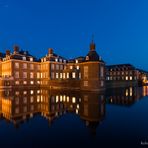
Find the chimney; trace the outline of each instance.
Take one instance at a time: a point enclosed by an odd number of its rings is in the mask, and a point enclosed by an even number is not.
[[[14,53],[18,53],[19,51],[19,46],[15,45],[14,44],[13,50],[14,48]]]
[[[51,54],[49,55],[53,54],[53,49],[51,48],[48,49],[48,54]]]
[[[6,56],[9,56],[10,54],[10,50],[6,50]]]

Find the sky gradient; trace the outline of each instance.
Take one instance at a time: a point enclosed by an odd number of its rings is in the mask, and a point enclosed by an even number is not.
[[[130,63],[145,70],[148,70],[148,63],[147,59],[148,53],[148,0],[20,0],[0,0],[0,51],[5,52],[5,49],[12,49],[13,44],[18,44],[22,49],[31,51],[29,52],[39,58],[46,54],[49,47],[53,48],[56,53],[67,58],[73,58],[81,55],[85,56],[89,50],[89,46],[93,33],[97,51],[102,57],[107,64],[113,64]]]

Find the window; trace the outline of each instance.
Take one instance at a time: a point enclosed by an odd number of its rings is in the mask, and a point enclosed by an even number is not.
[[[84,66],[84,78],[88,78],[88,66]]]
[[[66,60],[64,60],[64,63],[66,63]]]
[[[23,81],[23,84],[27,84],[27,81]]]
[[[55,61],[58,62],[58,58],[56,58]]]
[[[126,76],[126,80],[128,80],[128,76]]]
[[[105,67],[101,66],[100,71],[100,76],[103,77],[104,75],[104,68]]]
[[[63,73],[63,77],[65,80],[65,73]]]
[[[77,63],[78,63],[78,60],[74,61]]]
[[[27,63],[23,63],[23,69],[27,69]]]
[[[34,69],[34,65],[32,64],[30,64],[30,69]]]
[[[84,86],[88,86],[88,81],[84,81]]]
[[[34,73],[32,71],[30,74],[30,78],[34,78]]]
[[[54,72],[51,72],[51,79],[54,79]]]
[[[15,113],[18,114],[19,112],[19,107],[15,108]]]
[[[60,65],[60,70],[63,70],[63,65]]]
[[[56,64],[56,70],[59,70],[59,66],[60,65]]]
[[[27,78],[27,72],[23,72],[23,78]]]
[[[19,78],[19,72],[15,72],[15,78]]]
[[[33,86],[34,82],[35,81],[30,81],[30,85],[31,83]]]
[[[79,66],[76,66],[77,71],[79,68]]]
[[[15,63],[15,68],[19,68],[19,63]]]
[[[69,78],[69,73],[67,73],[67,78]]]
[[[70,66],[70,69],[73,69],[73,66]]]
[[[101,87],[105,86],[104,85],[104,81],[101,81]]]
[[[58,60],[61,62],[62,62],[62,59]]]
[[[26,60],[26,57],[22,57],[22,60]]]
[[[37,84],[40,84],[40,81],[37,81]]]
[[[19,97],[16,97],[15,100],[15,104],[18,105],[19,103]]]
[[[63,78],[63,74],[61,72],[60,74],[60,78],[62,79]]]
[[[72,97],[72,103],[76,103],[76,98],[74,97]]]
[[[76,73],[74,71],[72,74],[72,78],[76,78]]]
[[[41,73],[37,72],[37,78],[40,78],[40,74]]]
[[[79,79],[81,79],[81,73],[79,73]]]
[[[59,78],[59,74],[57,72],[56,74],[56,78],[58,79]]]
[[[30,90],[30,94],[34,94],[34,91],[32,90]]]
[[[27,97],[24,97],[23,99],[23,103],[26,104],[27,102]]]
[[[130,78],[131,81],[133,79],[131,75]]]
[[[23,108],[23,112],[27,112],[27,106],[24,106]]]
[[[34,97],[32,95],[30,98],[30,102],[33,103],[34,99]]]
[[[54,64],[51,64],[51,70],[54,70]]]
[[[31,56],[30,61],[33,61],[33,58]]]

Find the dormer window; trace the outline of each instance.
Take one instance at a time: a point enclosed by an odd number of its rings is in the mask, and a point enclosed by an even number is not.
[[[62,59],[60,59],[60,62],[62,62]]]
[[[31,56],[30,61],[33,61],[33,58]]]
[[[89,56],[86,56],[86,60],[89,60]]]
[[[58,62],[58,58],[56,58],[55,61]]]
[[[22,60],[26,60],[26,57],[22,57]]]
[[[78,60],[74,61],[77,63],[78,63]]]
[[[64,60],[64,63],[66,63],[66,60]]]

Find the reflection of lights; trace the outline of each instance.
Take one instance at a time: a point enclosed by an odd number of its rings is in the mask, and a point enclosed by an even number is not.
[[[60,102],[62,102],[63,98],[62,94],[61,96],[60,94]]]
[[[126,91],[125,95],[128,96],[128,89],[126,89]]]
[[[56,104],[59,100],[59,96],[57,94],[56,99]]]
[[[113,101],[112,97],[110,100],[111,104]]]
[[[66,98],[65,94],[63,97],[63,101],[65,102]]]
[[[79,109],[76,109],[76,113],[77,115],[79,111],[77,110]]]
[[[67,96],[67,102],[69,102],[69,96]]]
[[[133,90],[131,86],[130,88],[130,96],[134,95],[133,94]]]
[[[72,97],[72,103],[75,103],[76,102],[76,98],[74,97]]]

